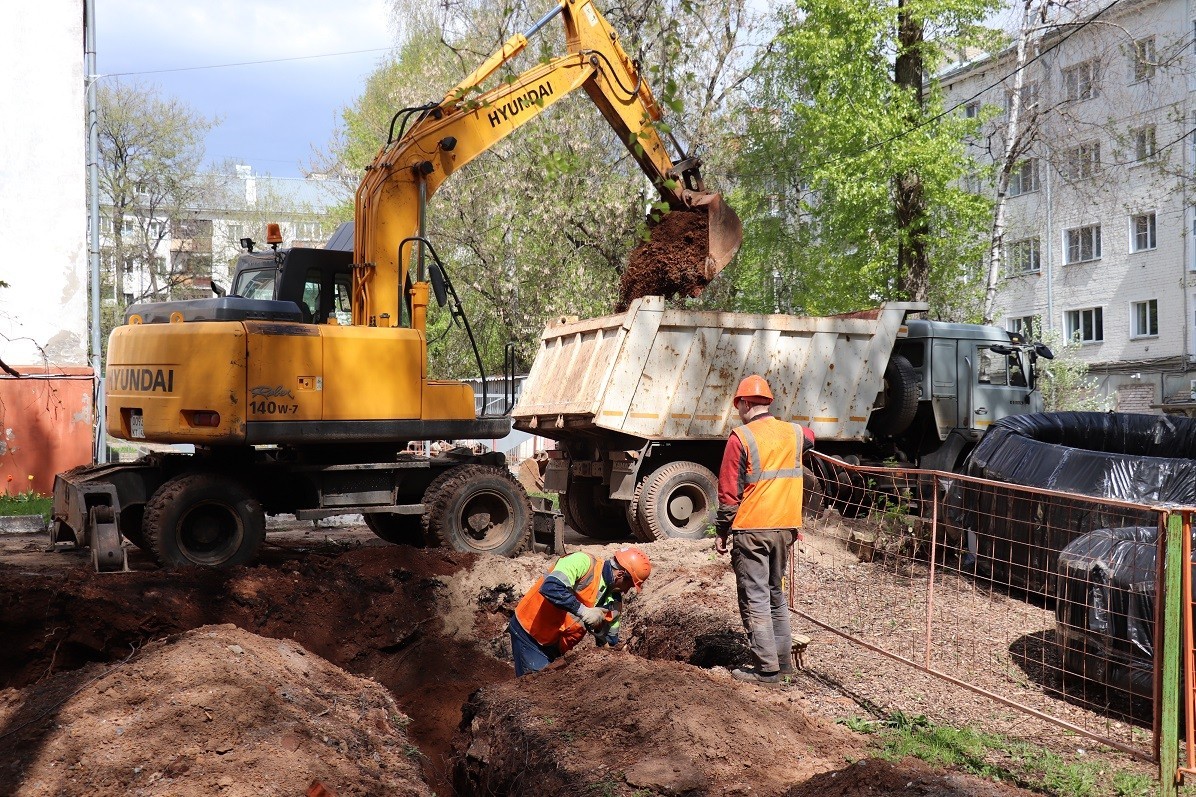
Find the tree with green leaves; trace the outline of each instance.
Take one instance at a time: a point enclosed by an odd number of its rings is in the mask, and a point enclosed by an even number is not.
[[[823,314],[858,308],[894,298],[930,302],[934,316],[965,320],[977,317],[981,297],[977,287],[989,210],[988,201],[959,188],[959,180],[974,169],[962,143],[976,123],[945,111],[937,83],[930,76],[945,65],[949,52],[980,41],[985,34],[978,24],[996,3],[986,0],[800,0],[778,12],[776,37],[760,61],[744,112],[746,127],[738,172],[741,186],[733,198],[746,223],[745,245],[731,278],[736,286],[735,304],[746,309]]]
[[[102,288],[105,298],[102,322],[105,335],[123,314],[123,308],[131,301],[169,297],[174,286],[185,285],[196,276],[210,277],[211,263],[181,248],[176,254],[167,250],[168,238],[182,238],[188,231],[173,229],[183,210],[194,205],[201,192],[200,166],[204,136],[218,121],[207,119],[176,98],[163,96],[155,86],[106,79],[98,85],[99,192],[105,243],[102,255],[104,270]]]
[[[644,217],[657,194],[587,96],[581,91],[562,100],[447,180],[430,202],[427,232],[463,299],[475,333],[482,337],[486,367],[496,371],[506,341],[516,341],[519,368],[529,366],[546,320],[561,315],[593,316],[611,312],[626,256],[643,231]],[[640,63],[646,80],[669,112],[661,134],[678,138],[687,155],[705,146],[720,153],[727,102],[746,73],[744,43],[754,29],[746,0],[626,4],[602,8],[627,50]],[[522,31],[552,7],[550,3],[497,4],[489,0],[439,5],[398,1],[395,13],[405,20],[404,37],[392,60],[374,72],[361,96],[344,114],[345,128],[335,154],[349,173],[360,173],[388,139],[392,117],[399,109],[437,100],[513,34]],[[447,313],[432,311],[429,323],[430,353],[436,373],[458,376],[476,375],[471,355],[455,333],[440,337],[451,320]],[[550,25],[533,39],[525,52],[491,80],[503,80],[566,50],[561,29]],[[743,22],[738,30],[722,23],[727,18]]]

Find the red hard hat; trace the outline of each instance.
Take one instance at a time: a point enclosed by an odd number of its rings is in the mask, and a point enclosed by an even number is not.
[[[642,590],[642,584],[649,578],[652,568],[651,563],[647,555],[637,547],[629,546],[618,550],[613,556],[619,567],[629,573],[637,591]]]
[[[734,400],[747,399],[755,403],[771,403],[774,397],[766,380],[761,376],[754,374],[746,377],[741,381],[735,394]]]

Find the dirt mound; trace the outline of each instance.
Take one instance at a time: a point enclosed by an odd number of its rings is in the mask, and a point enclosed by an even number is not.
[[[839,769],[846,756],[862,756],[865,746],[858,736],[806,713],[796,693],[736,683],[726,671],[708,671],[672,662],[652,662],[626,654],[593,649],[584,656],[567,656],[564,666],[482,689],[469,699],[454,747],[454,783],[459,793],[528,795],[572,792],[618,794],[776,794],[819,773]]]
[[[8,765],[0,773],[0,793],[26,796],[120,794],[199,796],[220,795],[304,794],[317,781],[339,795],[431,795],[409,755],[410,744],[404,730],[407,720],[385,689],[377,683],[351,676],[289,640],[267,640],[230,625],[210,626],[149,644],[126,661],[110,665],[92,665],[76,673],[58,675],[27,689],[0,691],[0,730]]]
[[[694,295],[707,284],[704,274],[709,245],[709,223],[705,207],[693,211],[675,210],[665,214],[660,221],[649,225],[650,238],[636,246],[629,255],[628,264],[621,277],[619,297],[615,309],[617,313],[625,312],[633,300],[650,295],[672,296],[677,295]]]
[[[330,556],[305,554],[273,564],[222,572],[198,569],[96,575],[87,564],[47,574],[0,566],[0,634],[8,643],[0,648],[0,686],[24,686],[47,674],[98,662],[117,661],[148,641],[213,623],[231,623],[262,636],[296,640],[305,648],[355,674],[374,678],[388,688],[412,720],[408,732],[420,739],[425,778],[442,794],[449,743],[467,696],[484,683],[512,678],[511,664],[498,660],[476,643],[480,630],[499,635],[506,616],[499,607],[477,606],[476,595],[450,600],[448,583],[478,560],[474,555],[380,544]],[[524,568],[533,569],[541,565],[530,558]],[[511,569],[510,582],[522,570]],[[445,633],[447,621],[457,631]]]

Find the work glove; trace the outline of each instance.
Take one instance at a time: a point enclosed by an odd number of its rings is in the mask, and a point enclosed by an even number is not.
[[[583,606],[579,612],[579,616],[583,624],[588,631],[594,632],[602,627],[606,622],[606,614],[604,610],[596,607],[587,607]]]

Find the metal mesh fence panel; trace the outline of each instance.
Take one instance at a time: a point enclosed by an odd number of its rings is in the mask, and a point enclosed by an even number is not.
[[[859,467],[818,455],[812,465],[818,480],[808,496],[811,514],[793,562],[791,595],[795,612],[838,638],[824,647],[836,661],[817,665],[823,677],[840,681],[839,686],[885,708],[947,716],[952,709],[939,694],[947,683],[988,701],[989,709],[974,707],[968,716],[983,716],[989,729],[1016,735],[1029,719],[1053,724],[1062,734],[1084,736],[1145,758],[1154,758],[1155,648],[1161,509],[928,471]],[[840,647],[844,640],[907,665],[908,679],[931,676],[913,692],[886,670],[885,683],[874,683],[864,661]],[[895,706],[889,698],[900,690],[907,705]]]

